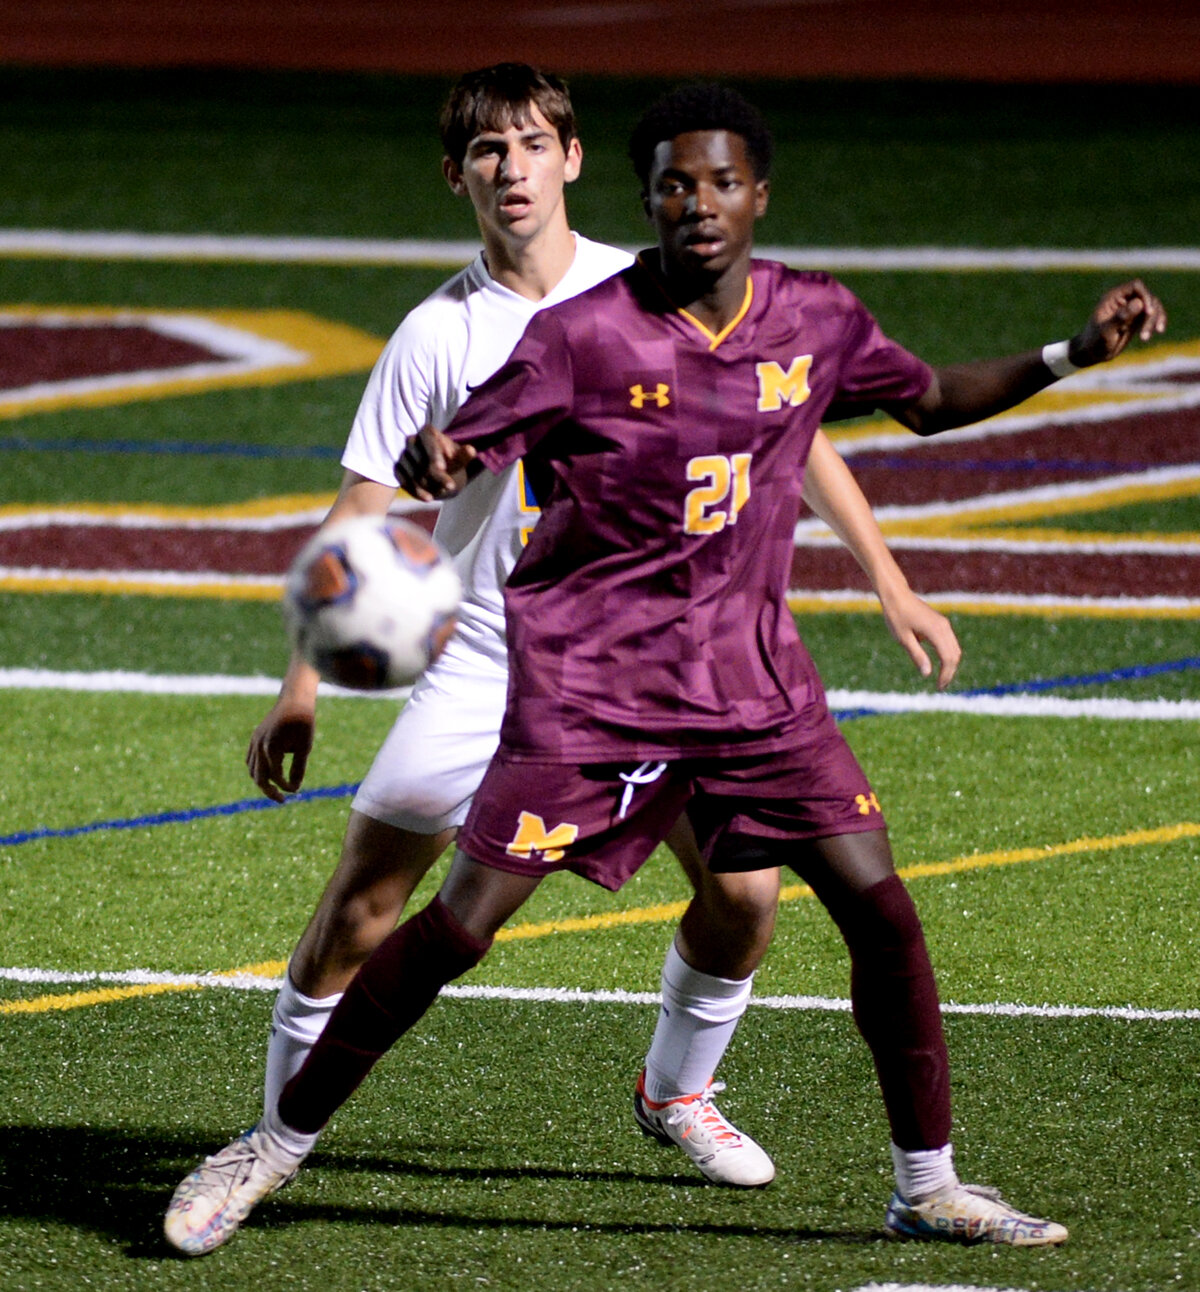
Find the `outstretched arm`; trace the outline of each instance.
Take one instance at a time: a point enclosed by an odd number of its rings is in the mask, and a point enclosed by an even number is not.
[[[949,620],[915,595],[888,548],[869,505],[848,467],[822,431],[817,432],[807,464],[803,492],[804,501],[833,531],[854,556],[868,576],[879,599],[888,629],[909,655],[921,675],[928,678],[934,670],[922,642],[928,643],[939,657],[938,689],[947,688],[957,671],[962,652]]]
[[[1105,292],[1083,329],[1067,343],[1063,354],[1061,345],[1007,357],[937,368],[926,394],[909,406],[884,406],[884,411],[919,434],[926,435],[981,420],[1015,406],[1069,372],[1113,359],[1136,337],[1145,343],[1166,330],[1167,317],[1160,301],[1137,279]]]

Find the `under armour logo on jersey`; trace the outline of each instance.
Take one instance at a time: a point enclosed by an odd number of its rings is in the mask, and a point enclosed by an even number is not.
[[[639,410],[643,408],[648,400],[652,400],[658,408],[664,408],[670,405],[669,384],[659,382],[653,391],[647,392],[640,383],[630,387],[631,400],[629,406]]]
[[[811,394],[808,379],[813,359],[813,355],[804,355],[794,359],[786,372],[779,363],[772,361],[758,362],[755,367],[759,383],[758,412],[780,411],[785,400],[789,405],[798,406],[807,401]]]

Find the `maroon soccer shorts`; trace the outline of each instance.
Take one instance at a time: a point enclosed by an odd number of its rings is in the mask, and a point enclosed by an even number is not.
[[[764,755],[678,759],[668,763],[567,765],[512,761],[501,747],[486,773],[458,839],[458,846],[475,861],[508,872],[538,876],[566,868],[615,892],[637,871],[685,809],[712,870],[743,869],[734,859],[739,840],[802,840],[885,828],[876,795],[829,714],[787,749]],[[759,866],[780,864],[774,849],[775,860],[760,860]]]

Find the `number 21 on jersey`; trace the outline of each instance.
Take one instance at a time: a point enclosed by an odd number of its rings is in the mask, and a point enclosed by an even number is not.
[[[713,455],[698,456],[689,460],[686,467],[687,480],[700,483],[686,494],[684,512],[684,533],[696,535],[711,535],[736,522],[738,513],[750,497],[750,469],[752,457],[751,453],[737,453],[729,456]]]

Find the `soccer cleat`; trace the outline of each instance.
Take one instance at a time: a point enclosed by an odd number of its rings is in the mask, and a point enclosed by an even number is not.
[[[977,1244],[986,1242],[1019,1246],[1057,1245],[1066,1241],[1069,1233],[1062,1225],[1022,1213],[1004,1201],[997,1190],[986,1187],[958,1184],[951,1190],[920,1203],[908,1203],[897,1193],[893,1193],[885,1218],[885,1228],[890,1235],[901,1238]]]
[[[164,1230],[168,1243],[187,1255],[203,1255],[229,1240],[257,1203],[289,1182],[294,1177],[303,1159],[284,1164],[265,1142],[265,1134],[256,1126],[219,1152],[206,1158],[175,1190],[165,1216]]]
[[[775,1168],[771,1158],[752,1138],[740,1132],[722,1115],[713,1102],[713,1096],[725,1089],[724,1083],[710,1083],[702,1092],[660,1104],[652,1103],[645,1094],[645,1070],[639,1077],[634,1097],[634,1116],[643,1133],[663,1144],[674,1144],[684,1152],[707,1178],[715,1183],[748,1188],[765,1186],[775,1177]]]

